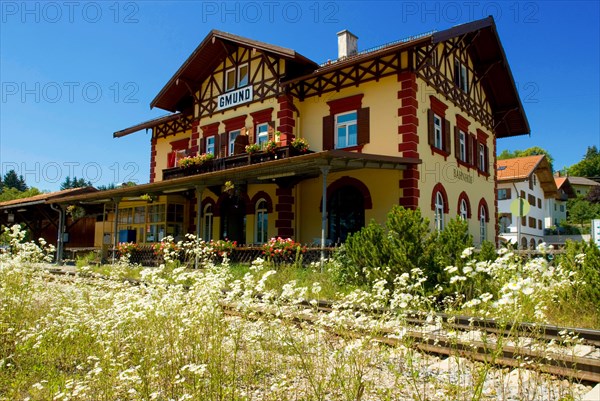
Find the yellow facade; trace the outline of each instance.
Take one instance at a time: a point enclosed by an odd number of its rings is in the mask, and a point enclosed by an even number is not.
[[[192,156],[206,149],[208,138],[215,136],[215,167],[197,173],[197,180],[185,180],[186,228],[196,230],[198,218],[200,233],[205,234],[207,224],[212,224],[210,237],[217,239],[225,237],[233,222],[244,225],[243,232],[235,225],[238,242],[257,244],[257,205],[259,192],[269,205],[267,237],[290,236],[303,243],[314,243],[321,238],[323,175],[330,166],[336,166],[327,176],[327,192],[343,205],[342,193],[365,210],[358,214],[362,227],[372,220],[383,223],[389,210],[396,204],[419,208],[434,229],[439,222],[437,194],[443,195],[443,224],[461,214],[461,202],[467,202],[469,229],[477,245],[484,239],[495,241],[497,215],[495,159],[497,129],[506,130],[509,124],[497,126],[496,93],[488,88],[498,79],[509,79],[494,91],[510,88],[512,77],[505,64],[497,63],[487,67],[472,58],[473,46],[484,47],[497,39],[491,19],[469,26],[462,26],[444,35],[411,39],[320,66],[292,51],[218,32],[204,42],[158,95],[153,104],[185,115],[189,123],[179,126],[170,121],[157,123],[153,136],[153,179],[157,184],[172,178],[163,176],[163,169],[173,173],[172,154],[187,139],[185,153]],[[279,163],[263,170],[252,157],[228,150],[232,140],[227,131],[246,133],[250,143],[256,140],[256,124],[269,123],[269,139],[274,130],[281,131],[278,147],[289,148],[293,138],[305,138],[320,158],[298,158],[298,171],[290,170],[289,163]],[[529,128],[520,108],[512,124],[522,124],[514,131],[503,131],[502,136],[520,135]],[[465,36],[470,29],[486,31],[479,44],[467,43],[479,36]],[[331,202],[327,211],[328,224],[340,216]],[[194,191],[202,188],[202,208],[197,210]],[[517,109],[520,105],[516,91],[508,93]],[[236,191],[224,191],[227,180],[235,185]],[[266,172],[268,179],[252,172],[252,167]],[[353,116],[347,126],[341,118],[346,113]],[[250,89],[253,93],[251,100],[239,94]],[[212,221],[204,211],[209,204]],[[241,214],[231,208],[243,208],[243,224]],[[350,145],[335,148],[346,139]],[[228,159],[237,163],[227,167]],[[433,145],[432,131],[437,136]],[[194,82],[187,78],[196,74]],[[342,188],[354,188],[344,193]]]

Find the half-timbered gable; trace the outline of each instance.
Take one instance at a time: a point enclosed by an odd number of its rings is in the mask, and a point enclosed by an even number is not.
[[[529,133],[529,126],[492,17],[437,32],[428,32],[359,52],[358,38],[346,30],[338,33],[339,57],[319,65],[292,50],[218,31],[211,31],[150,103],[172,114],[114,133],[118,137],[144,129],[152,129],[151,183],[103,193],[121,207],[135,210],[142,194],[157,195],[154,205],[145,209],[147,218],[159,219],[155,229],[143,231],[148,222],[139,215],[139,227],[117,217],[116,231],[139,229],[138,238],[160,240],[163,233],[193,231],[207,239],[228,238],[247,244],[259,244],[274,236],[291,237],[302,242],[340,243],[372,219],[382,222],[393,204],[420,209],[436,229],[443,229],[448,220],[457,216],[467,221],[476,243],[497,237],[496,160],[496,139]]]

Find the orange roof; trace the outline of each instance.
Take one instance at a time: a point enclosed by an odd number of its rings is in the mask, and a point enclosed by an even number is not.
[[[11,206],[17,206],[25,204],[38,203],[46,203],[49,199],[60,198],[67,195],[74,195],[80,193],[85,193],[98,191],[92,187],[84,187],[82,188],[72,188],[64,190],[46,193],[41,194],[25,198],[15,199],[8,201],[0,202],[0,208],[7,208]]]
[[[541,186],[544,191],[545,196],[555,196],[557,189],[553,174],[548,161],[544,155],[536,155],[534,156],[519,157],[510,159],[497,160],[497,177],[499,182],[506,181],[523,181],[529,178],[535,172],[539,180]]]
[[[508,180],[515,180],[524,179],[530,176],[544,158],[543,154],[534,156],[518,157],[516,158],[500,160],[497,161],[497,176],[499,181]]]
[[[555,182],[558,190],[559,189],[560,189],[563,184],[567,181],[567,177],[555,177]]]

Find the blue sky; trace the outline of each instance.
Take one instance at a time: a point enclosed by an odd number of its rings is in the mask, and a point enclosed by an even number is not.
[[[252,1],[248,2],[198,1],[73,1],[4,1],[0,2],[0,165],[2,174],[12,168],[24,175],[28,184],[44,190],[56,190],[67,175],[83,177],[98,185],[131,180],[141,183],[149,181],[150,135],[140,132],[118,139],[112,139],[113,132],[167,113],[159,109],[150,110],[149,103],[210,30],[214,28],[293,49],[319,63],[337,56],[336,32],[347,28],[359,37],[359,50],[432,30],[442,30],[461,23],[493,15],[530,123],[532,135],[498,140],[498,151],[540,146],[548,149],[555,159],[555,168],[561,168],[579,161],[589,145],[600,146],[600,13],[599,2],[528,1],[524,2],[472,1],[442,2],[405,1],[306,1]]]

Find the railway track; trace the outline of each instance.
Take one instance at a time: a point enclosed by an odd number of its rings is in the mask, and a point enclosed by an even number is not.
[[[444,356],[458,356],[503,367],[530,369],[569,379],[590,383],[600,383],[600,330],[558,327],[559,326],[526,323],[500,324],[496,320],[464,316],[453,316],[445,314],[437,314],[443,325],[432,330],[425,329],[428,324],[427,320],[416,315],[409,316],[406,320],[407,326],[399,330],[392,328],[379,329],[375,334],[369,333],[374,340],[392,346],[409,345],[423,352]],[[298,323],[317,324],[318,314],[328,314],[334,310],[333,302],[322,301],[305,301],[297,305],[297,311],[287,317]],[[332,333],[347,336],[361,337],[368,334],[356,328],[337,333],[335,328],[329,328]],[[237,305],[222,302],[222,306],[226,314],[241,316]],[[84,275],[51,268],[48,272],[55,275],[86,278]],[[252,309],[252,313],[276,316],[276,310],[257,306]],[[568,333],[569,339],[577,338],[577,345],[563,343],[564,333]],[[133,285],[144,284],[136,279],[121,280]],[[554,347],[539,347],[542,342],[558,344]],[[469,333],[479,332],[480,338],[471,338]],[[358,314],[368,314],[360,309],[351,309]],[[381,314],[389,310],[378,310],[375,314]],[[99,278],[90,275],[87,278]]]

